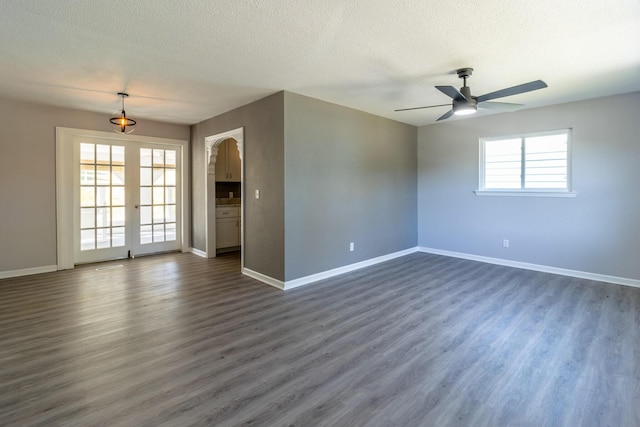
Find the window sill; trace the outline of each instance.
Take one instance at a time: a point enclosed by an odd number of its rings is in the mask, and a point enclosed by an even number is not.
[[[575,198],[578,194],[574,192],[564,191],[534,191],[502,190],[475,190],[474,193],[478,196],[510,196],[539,197],[548,197],[571,198]]]

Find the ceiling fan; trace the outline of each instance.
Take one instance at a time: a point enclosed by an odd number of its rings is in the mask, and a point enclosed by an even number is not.
[[[477,108],[482,108],[506,111],[511,111],[523,106],[522,104],[507,103],[499,102],[487,102],[487,101],[499,98],[515,95],[548,87],[543,80],[538,80],[507,88],[476,97],[471,94],[471,89],[467,85],[467,78],[472,75],[473,68],[462,68],[457,70],[457,74],[459,78],[463,79],[463,86],[459,91],[452,86],[434,86],[439,90],[453,99],[452,104],[446,104],[400,109],[395,110],[396,112],[436,107],[451,106],[451,110],[439,117],[436,121],[444,120],[454,115],[464,115],[476,113]]]

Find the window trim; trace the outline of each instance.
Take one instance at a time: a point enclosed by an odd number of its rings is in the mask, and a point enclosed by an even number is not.
[[[537,197],[576,197],[576,193],[572,191],[572,128],[561,128],[561,129],[501,136],[495,137],[479,137],[479,188],[473,192],[479,196],[514,196]],[[567,134],[567,188],[559,189],[528,189],[524,188],[504,189],[485,188],[485,144],[489,141],[493,141],[511,139],[519,139],[524,140],[527,138],[551,135],[557,135],[560,134]],[[523,177],[525,165],[523,161],[521,164],[523,171]]]

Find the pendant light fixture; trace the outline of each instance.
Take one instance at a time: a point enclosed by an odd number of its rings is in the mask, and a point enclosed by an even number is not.
[[[131,115],[127,116],[124,106],[124,98],[130,96],[126,93],[120,92],[118,94],[122,99],[122,108],[120,112],[117,111],[113,113],[111,119],[110,117],[110,122],[113,126],[114,131],[118,133],[128,134],[134,131],[136,122]]]

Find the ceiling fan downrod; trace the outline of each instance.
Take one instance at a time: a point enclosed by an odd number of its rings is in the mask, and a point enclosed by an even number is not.
[[[463,79],[463,86],[460,90],[460,93],[465,97],[467,101],[472,101],[471,89],[467,85],[467,78],[471,76],[474,68],[461,68],[456,71],[459,78]]]

